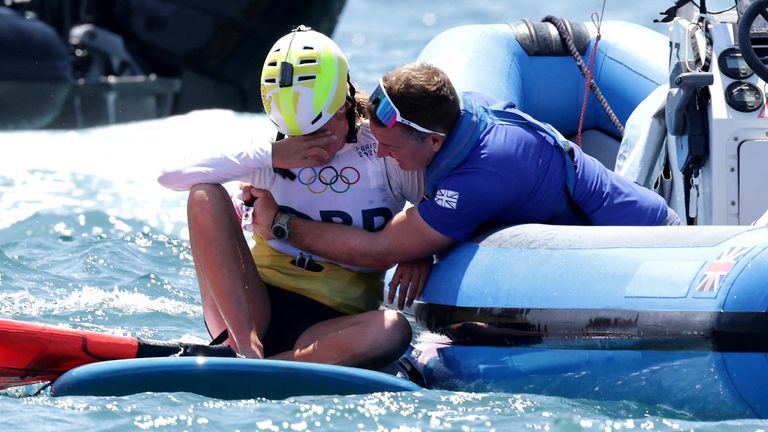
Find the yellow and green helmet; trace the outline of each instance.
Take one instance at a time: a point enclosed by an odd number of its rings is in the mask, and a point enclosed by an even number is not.
[[[270,50],[264,64],[261,77],[261,93],[264,109],[279,131],[288,136],[297,136],[311,133],[325,125],[344,103],[347,95],[348,63],[340,48],[328,37],[305,26],[301,26],[279,39]]]

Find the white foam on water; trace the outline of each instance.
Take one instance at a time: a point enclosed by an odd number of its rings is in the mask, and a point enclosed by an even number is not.
[[[40,297],[33,294],[27,290],[10,292],[6,291],[0,291],[0,316],[34,316],[65,315],[75,313],[97,317],[107,317],[117,315],[132,315],[155,312],[166,314],[170,316],[202,316],[202,306],[163,297],[151,297],[141,292],[124,290],[117,288],[105,289],[89,286],[69,290],[61,289],[59,298]]]

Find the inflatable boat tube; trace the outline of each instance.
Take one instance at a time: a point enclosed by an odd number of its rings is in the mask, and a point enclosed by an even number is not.
[[[513,24],[475,25],[455,27],[440,34],[427,44],[417,60],[434,64],[446,72],[459,91],[478,91],[501,100],[514,101],[519,108],[538,119],[550,123],[566,136],[576,134],[584,97],[585,81],[574,59],[563,45],[553,25],[546,23],[535,23],[526,20]],[[660,85],[667,81],[668,57],[668,40],[664,35],[633,23],[618,21],[605,21],[601,27],[601,35],[592,74],[601,91],[621,122],[625,123],[634,108]],[[585,116],[584,129],[595,129],[615,137],[619,134],[594,97],[590,97]],[[582,57],[587,61],[595,45],[596,31],[593,24],[568,22],[574,33],[574,41],[581,44]]]
[[[415,312],[417,321],[442,338],[419,346],[419,361],[428,386],[533,393],[594,399],[628,400],[669,406],[709,418],[768,417],[768,317],[768,228],[729,226],[637,227],[575,227],[536,225],[522,225],[496,231],[455,248],[439,257]]]

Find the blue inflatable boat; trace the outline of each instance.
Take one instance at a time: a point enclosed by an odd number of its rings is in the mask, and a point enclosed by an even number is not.
[[[579,227],[523,225],[486,233],[439,256],[422,297],[413,308],[417,321],[427,329],[412,353],[429,387],[468,390],[518,392],[600,400],[627,400],[672,408],[705,419],[768,417],[768,228],[741,226],[622,227]],[[524,21],[518,23],[459,27],[441,34],[426,46],[418,59],[443,68],[460,91],[480,91],[501,100],[511,100],[527,113],[556,127],[568,137],[576,134],[583,111],[582,147],[612,168],[622,142],[621,130],[593,96],[582,111],[586,80],[552,23]],[[604,22],[591,75],[621,124],[660,87],[666,97],[670,60],[670,39],[652,30],[627,22]],[[586,62],[596,45],[596,32],[592,24],[565,22],[577,50]],[[721,157],[713,143],[710,160]]]
[[[768,417],[768,313],[768,251],[768,228],[732,227],[578,227],[525,225],[501,230],[462,245],[441,256],[433,270],[423,296],[415,308],[416,320],[437,336],[416,346],[419,365],[429,387],[485,391],[521,392],[603,400],[628,400],[668,406],[706,418]]]

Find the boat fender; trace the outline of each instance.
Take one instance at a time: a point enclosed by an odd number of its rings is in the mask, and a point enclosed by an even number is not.
[[[524,19],[510,25],[511,29],[515,38],[523,48],[529,56],[571,56],[570,52],[563,42],[557,30],[554,25],[548,22],[534,22],[529,19]],[[562,20],[567,28],[579,53],[583,56],[588,47],[591,40],[586,24],[582,22],[574,22],[564,19]]]

